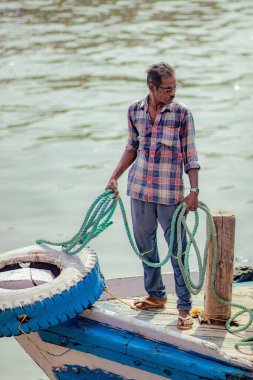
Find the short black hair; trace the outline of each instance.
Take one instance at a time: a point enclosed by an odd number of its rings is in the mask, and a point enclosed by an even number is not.
[[[175,71],[174,67],[171,66],[166,63],[160,62],[162,63],[154,64],[147,69],[147,85],[150,85],[152,82],[157,88],[160,86],[162,79],[162,77],[171,77],[175,75]]]

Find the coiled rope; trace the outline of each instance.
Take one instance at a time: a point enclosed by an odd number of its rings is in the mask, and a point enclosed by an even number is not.
[[[36,244],[47,244],[55,246],[61,246],[64,251],[70,255],[74,255],[81,251],[88,243],[91,240],[100,234],[114,222],[110,220],[119,202],[124,224],[130,245],[137,256],[146,264],[157,269],[168,262],[172,255],[175,236],[175,229],[177,229],[177,240],[178,248],[177,259],[187,287],[191,294],[195,295],[199,293],[203,286],[207,265],[208,253],[210,241],[212,238],[214,251],[211,278],[211,292],[213,297],[220,303],[234,307],[241,309],[227,320],[225,326],[230,333],[238,333],[247,329],[253,323],[253,309],[239,304],[230,302],[223,299],[218,296],[215,290],[215,276],[217,261],[218,250],[216,232],[214,222],[209,209],[203,202],[199,202],[198,208],[204,211],[207,215],[208,222],[207,239],[202,260],[195,238],[196,233],[199,225],[199,215],[197,210],[194,212],[195,218],[194,226],[191,232],[187,225],[185,216],[186,207],[185,203],[179,205],[173,215],[169,242],[168,251],[164,259],[158,263],[153,263],[145,258],[145,254],[149,252],[139,252],[131,233],[124,206],[121,198],[115,198],[113,190],[109,189],[102,193],[91,205],[87,213],[80,229],[70,240],[58,243],[52,242],[45,240],[36,240]],[[198,283],[194,284],[191,278],[189,262],[190,250],[192,244],[196,253],[198,265],[199,275]],[[240,327],[232,328],[231,324],[237,317],[244,313],[249,313],[249,321]],[[241,346],[253,346],[253,336],[239,340],[235,345],[236,347]],[[181,234],[182,225],[183,225],[189,238],[185,251],[183,253]]]

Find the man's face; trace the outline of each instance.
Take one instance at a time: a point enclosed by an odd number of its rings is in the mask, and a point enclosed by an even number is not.
[[[151,83],[149,87],[154,96],[157,103],[159,103],[168,104],[172,102],[175,96],[176,88],[177,85],[175,76],[172,76],[168,77],[162,77],[162,80],[160,85],[157,89],[155,85]]]

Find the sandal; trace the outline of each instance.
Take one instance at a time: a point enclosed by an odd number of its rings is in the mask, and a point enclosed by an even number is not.
[[[153,299],[153,300],[146,298],[141,298],[143,299],[134,300],[131,305],[131,308],[137,310],[144,310],[152,308],[164,308],[167,302],[167,300],[157,300]],[[139,306],[136,305],[140,304],[139,305]]]
[[[178,319],[177,328],[183,330],[187,330],[192,328],[194,322],[193,321],[192,317],[189,314],[188,316],[184,318],[184,317],[179,316]]]

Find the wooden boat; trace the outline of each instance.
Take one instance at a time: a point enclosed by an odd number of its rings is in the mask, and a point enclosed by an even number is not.
[[[247,331],[236,335],[230,334],[223,326],[200,324],[198,318],[194,319],[193,329],[181,331],[176,328],[177,317],[176,300],[173,287],[174,281],[172,273],[167,273],[164,278],[168,292],[168,301],[166,309],[139,311],[130,308],[128,304],[131,300],[144,294],[142,276],[108,280],[106,284],[111,293],[116,295],[125,302],[115,299],[105,291],[100,298],[93,306],[67,322],[36,332],[17,336],[16,340],[33,359],[44,371],[51,380],[117,379],[154,380],[164,379],[179,380],[208,380],[246,380],[253,379],[253,349],[248,346],[235,349],[234,344],[240,337],[253,336],[253,329],[252,324]],[[253,305],[253,282],[233,286],[233,301],[247,305]],[[193,305],[203,306],[204,295],[201,293],[193,298]],[[248,316],[240,316],[239,322],[245,322]]]

